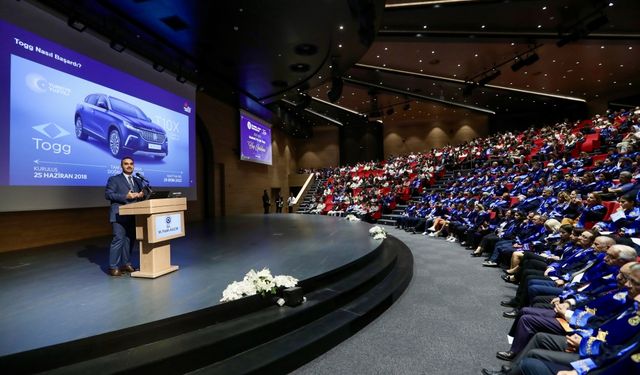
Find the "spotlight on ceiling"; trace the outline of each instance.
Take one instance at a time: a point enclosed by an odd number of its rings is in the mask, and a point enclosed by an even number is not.
[[[496,79],[501,73],[498,69],[494,69],[488,73],[476,83],[480,86],[483,86],[492,81]]]
[[[75,17],[70,17],[68,20],[68,26],[69,26],[79,32],[83,32],[87,27],[84,23]]]
[[[166,68],[162,65],[158,63],[153,63],[153,69],[159,72],[163,72],[165,69]]]
[[[122,52],[124,51],[126,47],[121,43],[118,42],[114,40],[113,39],[110,43],[110,47],[114,50],[121,53]]]
[[[335,102],[340,99],[341,95],[342,97],[343,85],[344,83],[341,77],[333,77],[332,80],[332,85],[331,89],[327,92],[327,96],[330,102]]]

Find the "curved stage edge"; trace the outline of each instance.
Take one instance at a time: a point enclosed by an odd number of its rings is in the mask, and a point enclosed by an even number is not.
[[[407,246],[392,236],[383,241],[372,240],[368,232],[371,225],[332,217],[282,214],[278,215],[247,215],[223,218],[209,223],[189,224],[186,237],[172,242],[172,263],[179,265],[181,270],[154,280],[106,276],[104,266],[107,262],[109,238],[101,238],[50,247],[0,254],[0,303],[4,307],[0,322],[0,367],[14,373],[49,371],[63,373],[158,371],[165,373],[243,374],[269,371],[286,372],[306,363],[355,333],[389,307],[405,290],[413,275],[413,258]],[[277,307],[270,298],[254,296],[227,303],[218,303],[225,286],[233,280],[240,280],[248,270],[269,267],[273,274],[289,274],[299,279],[308,302],[298,307]]]

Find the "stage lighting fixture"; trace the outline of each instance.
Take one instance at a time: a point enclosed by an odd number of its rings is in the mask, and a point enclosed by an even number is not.
[[[538,56],[535,52],[526,57],[522,60],[525,65],[531,65],[539,60],[539,54]]]
[[[511,65],[511,68],[513,72],[515,72],[521,69],[526,65],[521,57],[516,57],[515,60],[514,64]]]
[[[471,95],[476,87],[476,84],[473,82],[467,82],[462,91],[462,95],[465,97],[471,96]]]
[[[515,58],[515,62],[511,67],[512,71],[516,72],[526,66],[531,65],[537,61],[539,60],[539,54],[538,56],[535,52],[525,57],[524,58],[519,56]]]
[[[501,73],[498,69],[494,69],[486,75],[477,82],[479,86],[483,86],[497,78]]]
[[[295,105],[297,109],[304,109],[308,107],[311,103],[312,99],[311,96],[306,93],[299,93],[297,99],[297,100]]]
[[[83,22],[74,17],[70,17],[68,20],[68,26],[78,31],[79,32],[83,32],[87,27]]]
[[[343,82],[342,78],[338,77],[334,77],[333,79],[332,77],[332,85],[331,89],[327,92],[327,96],[330,102],[335,102],[340,99],[342,95],[343,87]]]
[[[570,34],[564,36],[559,40],[555,43],[558,47],[562,47],[567,44],[574,42],[580,39],[581,35],[580,31],[575,31]]]
[[[124,51],[126,47],[122,44],[113,40],[110,43],[110,47],[116,51],[121,53],[122,52]]]

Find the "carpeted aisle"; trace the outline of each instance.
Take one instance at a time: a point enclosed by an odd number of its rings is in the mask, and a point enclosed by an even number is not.
[[[479,374],[482,367],[497,369],[508,362],[499,361],[495,356],[496,351],[510,349],[505,337],[512,321],[501,316],[506,309],[499,306],[499,302],[514,295],[516,286],[502,282],[500,269],[481,267],[482,259],[469,257],[470,252],[459,245],[421,235],[414,235],[389,227],[384,227],[388,232],[403,241],[412,250],[414,257],[414,276],[412,282],[400,299],[378,318],[352,337],[313,361],[293,372],[297,375],[318,374],[334,375],[339,374]]]

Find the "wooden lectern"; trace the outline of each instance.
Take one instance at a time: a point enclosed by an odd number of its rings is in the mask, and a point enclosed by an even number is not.
[[[186,198],[166,198],[162,199],[152,199],[120,206],[119,215],[135,215],[136,227],[136,238],[139,242],[140,260],[140,271],[131,273],[131,277],[155,278],[180,269],[177,265],[171,265],[170,240],[185,236],[184,212],[187,208]]]

